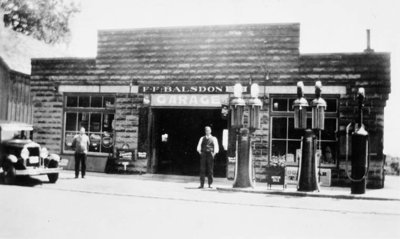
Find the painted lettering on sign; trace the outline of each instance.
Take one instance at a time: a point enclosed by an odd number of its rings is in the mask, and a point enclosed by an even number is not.
[[[222,103],[227,101],[229,96],[220,94],[216,95],[204,94],[151,94],[151,106],[182,106],[197,107],[201,106],[206,107],[221,107]]]
[[[172,93],[176,94],[183,93],[225,93],[226,91],[226,87],[222,86],[142,86],[140,87],[139,88],[139,92],[142,93]]]

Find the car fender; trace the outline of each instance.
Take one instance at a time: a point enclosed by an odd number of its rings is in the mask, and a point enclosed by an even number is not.
[[[48,158],[49,160],[53,160],[57,162],[61,161],[60,160],[60,156],[57,154],[50,154]]]

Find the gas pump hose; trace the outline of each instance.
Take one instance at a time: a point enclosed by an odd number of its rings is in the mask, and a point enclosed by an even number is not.
[[[301,173],[302,158],[302,154],[299,161],[299,164],[297,174],[297,189],[299,189],[299,184]],[[301,153],[303,150],[303,136],[302,138],[301,136],[300,147]]]

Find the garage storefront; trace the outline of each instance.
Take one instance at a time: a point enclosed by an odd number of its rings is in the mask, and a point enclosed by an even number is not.
[[[313,98],[315,81],[320,80],[323,85],[323,95],[328,105],[324,131],[317,137],[320,151],[320,168],[330,170],[331,185],[344,185],[348,183],[345,173],[345,126],[354,119],[356,103],[353,96],[360,85],[366,88],[369,111],[366,120],[371,137],[371,166],[368,184],[372,187],[383,187],[383,130],[384,106],[390,92],[390,59],[387,53],[299,54],[299,24],[262,24],[255,25],[218,26],[99,31],[97,57],[92,59],[32,59],[32,89],[35,107],[34,122],[37,128],[34,134],[35,140],[52,150],[72,159],[71,140],[81,125],[85,127],[92,142],[89,152],[89,170],[104,171],[108,157],[124,150],[133,154],[122,169],[133,172],[187,175],[197,175],[199,158],[196,152],[196,145],[206,125],[210,125],[219,141],[221,152],[216,159],[215,170],[217,176],[233,178],[236,152],[235,143],[236,136],[231,124],[228,110],[235,83],[243,84],[244,98],[249,97],[249,87],[253,82],[260,85],[260,98],[263,104],[261,112],[261,128],[253,134],[252,150],[256,180],[266,181],[266,168],[271,162],[282,161],[288,167],[297,167],[300,147],[300,133],[294,130],[292,103],[296,96],[296,81],[304,81],[307,100]]]

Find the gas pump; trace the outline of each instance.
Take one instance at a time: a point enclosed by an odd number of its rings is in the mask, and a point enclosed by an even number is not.
[[[309,106],[307,101],[304,97],[304,86],[302,82],[298,82],[297,87],[297,99],[293,102],[294,114],[294,129],[301,129],[305,130],[302,140],[302,157],[299,163],[299,174],[298,191],[312,191],[319,190],[318,177],[317,170],[318,172],[318,167],[315,154],[317,149],[317,139],[314,133],[314,130],[321,131],[319,130],[324,130],[324,126],[326,102],[321,96],[322,89],[322,85],[320,81],[317,81],[315,87],[315,92],[316,98],[311,102],[312,112],[312,129],[307,129],[307,109]]]
[[[363,121],[363,113],[365,96],[365,92],[364,88],[359,88],[358,93],[358,106],[359,110],[357,119],[355,123],[350,123],[346,128],[346,172],[348,177],[351,181],[351,194],[364,194],[366,187],[366,179],[368,174],[369,162],[368,152],[369,150],[369,135],[364,126]],[[348,170],[349,141],[349,136],[351,133],[351,153],[352,151],[351,160],[351,175],[349,175]]]
[[[315,165],[315,169],[318,174],[314,175],[318,178],[316,180],[318,183],[319,179],[317,175],[320,175],[320,173],[317,166],[321,164],[320,158],[321,150],[321,131],[324,130],[325,122],[325,112],[327,105],[326,101],[321,97],[322,89],[322,85],[321,81],[317,81],[315,84],[315,99],[311,102],[312,114],[312,129],[319,134],[319,143],[316,148],[314,152],[316,155],[319,154],[319,157],[316,156],[318,159]],[[319,189],[319,184],[317,184],[318,186],[318,191]]]
[[[251,147],[252,134],[255,130],[260,128],[260,110],[262,106],[262,101],[258,98],[259,90],[259,86],[255,83],[251,85],[251,98],[246,102],[242,97],[242,85],[237,83],[234,87],[234,96],[231,101],[231,111],[232,109],[231,118],[231,127],[236,129],[236,136],[237,134],[236,145],[237,153],[235,169],[235,177],[233,187],[236,188],[254,187],[253,176],[253,169]],[[244,127],[243,120],[244,112],[246,104],[249,109],[249,118],[248,127]]]

